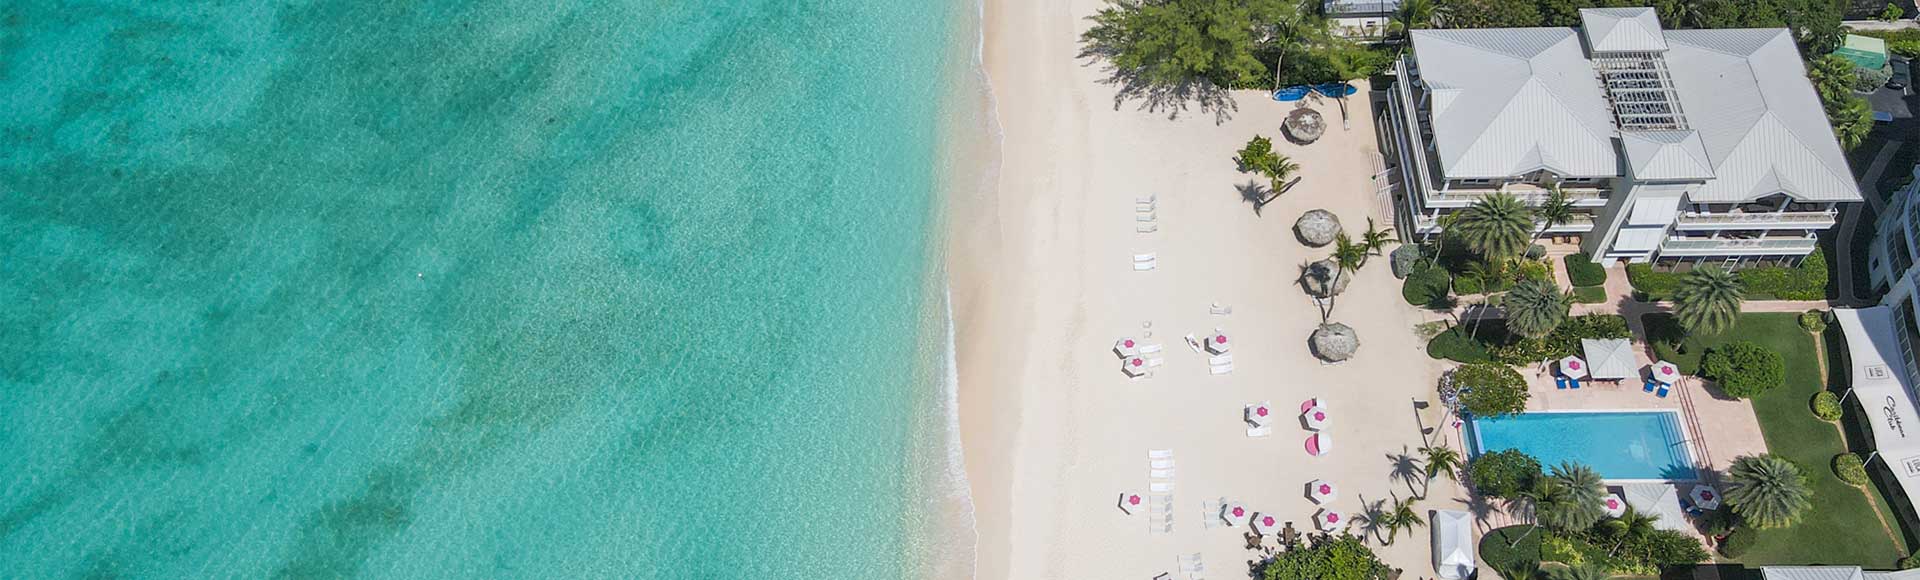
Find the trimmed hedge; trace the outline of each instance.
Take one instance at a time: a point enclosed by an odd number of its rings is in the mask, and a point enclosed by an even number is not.
[[[1586,304],[1597,304],[1606,302],[1608,298],[1604,287],[1598,286],[1581,286],[1571,289],[1575,302]]]
[[[1436,359],[1450,360],[1463,363],[1488,362],[1494,360],[1485,345],[1470,338],[1465,326],[1457,326],[1433,337],[1427,344],[1427,352],[1430,357]]]
[[[1722,554],[1730,558],[1739,558],[1750,550],[1757,541],[1757,532],[1749,526],[1741,525],[1732,530],[1722,542],[1719,547]]]
[[[1419,267],[1406,278],[1402,292],[1403,298],[1411,305],[1425,307],[1446,307],[1452,280],[1450,274],[1442,267]]]
[[[1810,254],[1797,267],[1756,267],[1742,269],[1735,272],[1745,287],[1745,297],[1750,300],[1820,300],[1826,298],[1828,277],[1826,260],[1822,251],[1817,250]],[[1649,299],[1659,301],[1670,300],[1684,274],[1653,271],[1651,264],[1628,264],[1627,271],[1630,285]]]
[[[1465,275],[1454,278],[1454,290],[1461,295],[1481,294],[1486,291],[1485,282],[1480,278],[1476,276]]]
[[[1669,300],[1679,286],[1680,274],[1669,272],[1658,272],[1653,270],[1651,264],[1645,263],[1629,264],[1626,268],[1627,275],[1631,285],[1635,290],[1645,294],[1650,300]]]
[[[1785,371],[1784,360],[1780,354],[1751,341],[1735,341],[1715,347],[1706,353],[1701,364],[1702,374],[1714,380],[1725,393],[1738,398],[1747,399],[1758,396],[1779,386],[1784,379]]]
[[[1843,410],[1839,399],[1833,392],[1824,390],[1815,394],[1811,401],[1811,410],[1814,415],[1824,421],[1832,422],[1840,419],[1843,414]]]
[[[1606,269],[1602,264],[1594,263],[1588,253],[1578,253],[1563,257],[1563,261],[1570,283],[1576,287],[1604,285],[1607,275]]]
[[[1862,459],[1859,455],[1852,453],[1843,453],[1834,457],[1831,467],[1838,478],[1852,485],[1863,486],[1870,482]]]
[[[1802,313],[1798,318],[1798,322],[1801,327],[1809,332],[1817,334],[1822,332],[1827,328],[1826,311],[1815,309]]]

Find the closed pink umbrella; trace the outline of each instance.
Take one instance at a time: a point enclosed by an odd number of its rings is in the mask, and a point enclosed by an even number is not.
[[[1569,356],[1559,360],[1559,369],[1562,374],[1568,377],[1576,379],[1588,377],[1587,366],[1584,360],[1577,356]]]
[[[1330,416],[1324,407],[1316,405],[1306,410],[1303,414],[1304,423],[1307,429],[1315,431],[1320,431],[1326,427],[1330,419]]]
[[[1246,505],[1237,501],[1227,503],[1223,510],[1221,516],[1229,525],[1239,525],[1243,523],[1248,522],[1253,513]]]
[[[1322,479],[1313,481],[1308,484],[1308,490],[1309,498],[1317,504],[1326,504],[1330,503],[1338,498],[1338,491],[1336,486],[1330,482]]]
[[[1318,526],[1322,531],[1331,532],[1337,531],[1345,528],[1348,524],[1347,518],[1339,512],[1329,509],[1324,509],[1315,515],[1315,519]]]
[[[1140,357],[1130,357],[1122,360],[1122,369],[1124,373],[1131,377],[1138,377],[1144,375],[1147,371],[1147,365],[1145,359]]]
[[[1114,350],[1120,357],[1132,357],[1139,354],[1139,343],[1134,339],[1130,337],[1124,337],[1115,342]]]
[[[1625,514],[1626,509],[1626,505],[1623,499],[1617,494],[1610,494],[1603,498],[1602,503],[1603,511],[1610,517],[1619,517]]]
[[[1207,350],[1215,354],[1225,354],[1230,348],[1228,336],[1223,332],[1217,331],[1206,338],[1206,346]]]
[[[1682,376],[1679,371],[1676,365],[1664,360],[1656,362],[1652,367],[1652,374],[1655,380],[1661,383],[1671,385],[1676,380]]]
[[[1251,525],[1255,532],[1261,535],[1270,535],[1281,523],[1278,519],[1269,514],[1257,513],[1252,518]]]

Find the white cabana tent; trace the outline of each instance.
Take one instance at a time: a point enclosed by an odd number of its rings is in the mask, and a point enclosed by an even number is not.
[[[1634,377],[1639,366],[1636,362],[1630,341],[1623,339],[1581,339],[1582,347],[1588,366],[1587,372],[1592,378],[1602,380],[1625,379]]]
[[[1677,490],[1673,485],[1662,483],[1623,484],[1623,494],[1628,504],[1637,512],[1644,515],[1657,515],[1658,519],[1654,522],[1655,527],[1684,532],[1691,532],[1692,528],[1687,519],[1680,502]]]
[[[1477,567],[1474,549],[1475,544],[1472,532],[1472,516],[1468,512],[1455,510],[1436,510],[1431,517],[1433,563],[1439,578],[1446,580],[1463,580],[1472,576]]]
[[[1833,313],[1844,333],[1851,366],[1852,395],[1864,409],[1871,428],[1874,448],[1896,479],[1911,504],[1920,506],[1920,413],[1916,413],[1915,400],[1906,385],[1908,374],[1898,341],[1898,329],[1890,307],[1879,306],[1865,309],[1835,308]]]

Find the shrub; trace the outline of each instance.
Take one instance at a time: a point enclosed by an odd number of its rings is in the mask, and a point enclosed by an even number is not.
[[[1732,530],[1721,543],[1719,547],[1721,553],[1730,558],[1739,558],[1749,551],[1757,540],[1757,531],[1751,527],[1742,525]]]
[[[1897,568],[1901,570],[1906,570],[1920,568],[1920,556],[1908,556],[1902,558],[1897,561]]]
[[[1577,287],[1584,286],[1600,286],[1605,284],[1607,272],[1603,265],[1593,262],[1589,254],[1579,253],[1562,257],[1571,284]]]
[[[1848,33],[1879,38],[1886,40],[1889,52],[1908,58],[1920,58],[1920,29],[1894,29],[1892,30],[1849,30]]]
[[[1724,507],[1708,511],[1701,516],[1702,525],[1706,534],[1710,537],[1717,537],[1725,535],[1732,531],[1738,524],[1737,518],[1729,508]]]
[[[1696,564],[1707,560],[1710,556],[1694,537],[1679,531],[1664,529],[1657,529],[1638,540],[1629,542],[1624,549],[1628,556],[1643,563],[1661,566],[1671,566]]]
[[[1470,338],[1464,327],[1456,327],[1434,337],[1427,345],[1427,352],[1431,358],[1456,361],[1463,363],[1490,362],[1492,358],[1485,345]]]
[[[1539,260],[1545,258],[1547,251],[1546,246],[1539,244],[1530,244],[1523,254],[1525,258],[1532,260]]]
[[[1724,392],[1738,398],[1753,398],[1780,385],[1784,376],[1784,362],[1781,355],[1750,341],[1735,341],[1714,348],[1708,351],[1702,361],[1702,371],[1704,375],[1716,381]]]
[[[1570,317],[1543,339],[1520,339],[1489,349],[1495,360],[1511,365],[1533,364],[1545,359],[1555,359],[1579,353],[1582,339],[1630,338],[1631,334],[1624,317],[1616,315],[1595,315]]]
[[[1556,536],[1549,536],[1542,539],[1540,549],[1540,557],[1541,561],[1559,562],[1571,566],[1578,566],[1584,563],[1585,559],[1579,547],[1575,545],[1575,541],[1568,538]]]
[[[1843,453],[1835,456],[1832,463],[1832,468],[1837,477],[1851,485],[1862,486],[1869,484],[1869,477],[1861,457],[1854,453]]]
[[[1742,269],[1736,272],[1746,289],[1746,296],[1750,299],[1764,299],[1768,297],[1784,300],[1820,300],[1826,297],[1828,276],[1826,260],[1823,251],[1817,250],[1805,257],[1796,267],[1762,267]]]
[[[1425,307],[1433,307],[1446,305],[1451,283],[1451,276],[1445,269],[1437,267],[1421,267],[1409,274],[1403,285],[1403,297],[1409,304]]]
[[[1629,281],[1633,288],[1643,293],[1649,298],[1655,300],[1668,300],[1679,286],[1680,274],[1668,272],[1655,272],[1650,264],[1641,264],[1629,264],[1626,269]]]
[[[1422,260],[1423,256],[1420,246],[1413,244],[1402,244],[1389,253],[1391,270],[1396,278],[1404,279],[1423,266]]]
[[[1541,476],[1540,465],[1536,459],[1519,450],[1509,449],[1483,454],[1472,462],[1469,469],[1470,480],[1477,491],[1486,496],[1498,498],[1510,497],[1529,486],[1534,479]]]
[[[1476,276],[1464,275],[1454,279],[1454,291],[1462,295],[1481,294],[1487,291],[1484,280]]]
[[[1540,280],[1550,282],[1554,282],[1551,273],[1551,269],[1549,263],[1542,261],[1530,261],[1519,262],[1517,269],[1518,278],[1522,280],[1529,279]]]
[[[1801,327],[1809,332],[1817,334],[1822,332],[1827,328],[1826,316],[1826,312],[1818,309],[1813,309],[1803,313],[1798,318],[1798,322]]]
[[[1502,363],[1466,363],[1451,372],[1451,385],[1460,389],[1459,399],[1466,412],[1479,417],[1495,417],[1518,413],[1524,410],[1529,396],[1524,379],[1510,367]]]
[[[1890,79],[1892,72],[1883,66],[1881,69],[1872,69],[1856,68],[1854,80],[1852,86],[1857,92],[1869,93],[1878,89]]]
[[[1833,392],[1824,390],[1815,394],[1811,401],[1811,410],[1816,417],[1829,422],[1839,420],[1844,413],[1839,399]]]
[[[1901,19],[1904,15],[1904,9],[1898,5],[1893,3],[1888,3],[1878,17],[1881,20],[1885,22],[1892,22]]]
[[[1324,580],[1385,580],[1390,569],[1360,539],[1350,534],[1343,533],[1337,536],[1317,536],[1309,547],[1287,550],[1264,563],[1260,577],[1269,580],[1309,578]]]

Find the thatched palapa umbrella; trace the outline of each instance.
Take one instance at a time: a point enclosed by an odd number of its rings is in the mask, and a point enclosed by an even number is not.
[[[1351,274],[1336,276],[1338,267],[1331,259],[1310,263],[1302,274],[1302,285],[1306,292],[1313,296],[1320,298],[1327,298],[1342,292],[1347,288],[1352,278]]]
[[[1325,119],[1317,110],[1303,107],[1292,111],[1283,123],[1283,127],[1289,135],[1296,141],[1303,144],[1311,143],[1323,136],[1326,129]]]
[[[1335,215],[1323,209],[1315,209],[1304,213],[1296,222],[1294,228],[1297,235],[1303,243],[1313,247],[1320,247],[1331,243],[1341,231],[1341,223]]]
[[[1360,345],[1356,332],[1351,327],[1341,323],[1322,324],[1311,336],[1310,344],[1315,355],[1324,360],[1332,362],[1344,361],[1354,355]]]

